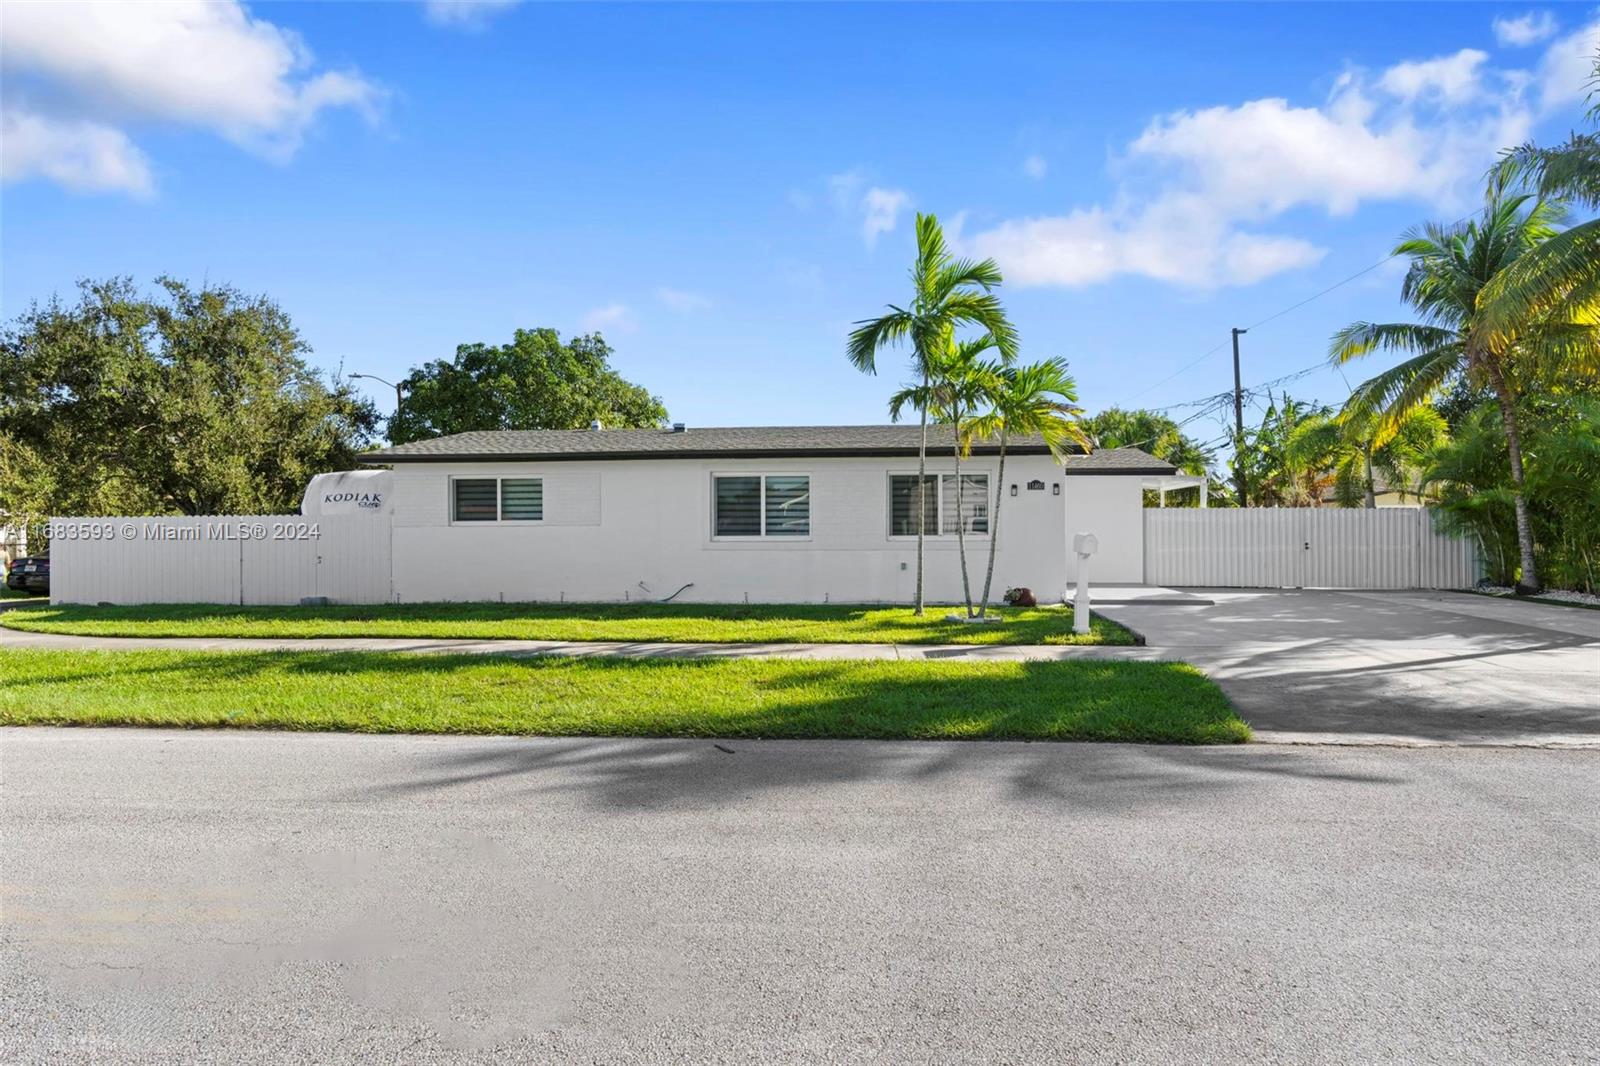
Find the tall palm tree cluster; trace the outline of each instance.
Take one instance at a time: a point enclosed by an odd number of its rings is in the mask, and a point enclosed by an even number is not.
[[[1329,360],[1339,366],[1380,352],[1403,357],[1399,363],[1357,386],[1341,410],[1277,396],[1238,450],[1249,498],[1238,499],[1217,483],[1212,498],[1242,506],[1376,506],[1378,485],[1433,504],[1442,527],[1478,541],[1492,580],[1529,594],[1550,583],[1590,591],[1600,590],[1600,216],[1600,133],[1586,131],[1555,147],[1521,146],[1507,151],[1490,173],[1482,212],[1453,225],[1426,224],[1405,233],[1392,254],[1409,260],[1401,297],[1416,312],[1412,322],[1353,322],[1332,337]],[[891,398],[893,417],[915,410],[923,429],[918,466],[916,611],[923,614],[928,422],[954,426],[957,470],[976,439],[999,439],[1002,479],[1005,442],[1020,433],[1042,437],[1057,457],[1068,444],[1145,446],[1190,473],[1210,473],[1211,454],[1181,435],[1178,424],[1154,412],[1109,410],[1084,420],[1064,361],[1017,365],[1018,338],[995,292],[1003,280],[995,263],[952,256],[936,217],[918,215],[910,302],[857,325],[849,338],[848,357],[863,372],[876,373],[879,354],[895,346],[909,350],[912,381]],[[985,580],[976,600],[979,616],[989,602],[1002,497],[997,478]],[[956,524],[967,613],[974,613],[963,520]],[[1597,58],[1590,119],[1600,124],[1600,62]],[[966,480],[956,477],[957,510],[965,518]]]
[[[1430,449],[1424,479],[1434,492],[1445,524],[1480,541],[1494,577],[1515,584],[1520,593],[1537,592],[1547,570],[1557,583],[1594,591],[1600,562],[1600,217],[1570,224],[1576,212],[1600,212],[1600,137],[1579,132],[1554,149],[1525,145],[1508,151],[1489,176],[1485,207],[1477,217],[1453,226],[1427,225],[1408,233],[1394,251],[1410,260],[1401,295],[1418,314],[1414,322],[1352,323],[1333,337],[1329,357],[1338,365],[1383,350],[1406,358],[1357,387],[1338,418],[1363,461],[1381,465],[1429,432],[1417,419],[1448,419],[1451,441]],[[1593,97],[1590,121],[1600,121],[1600,97]],[[1600,61],[1597,57],[1594,85],[1600,93]]]
[[[1081,425],[1075,383],[1061,358],[1023,364],[1018,362],[1019,339],[995,291],[1004,279],[993,260],[962,260],[951,253],[936,216],[919,214],[916,220],[917,256],[910,272],[911,298],[904,306],[890,305],[884,315],[857,323],[848,340],[848,358],[863,373],[876,374],[880,353],[897,347],[908,351],[912,380],[890,399],[890,414],[895,420],[914,409],[921,427],[915,505],[917,542],[915,612],[925,613],[925,545],[929,480],[926,473],[929,420],[953,427],[958,548],[967,617],[985,617],[990,602],[1003,495],[1004,467],[1008,442],[1015,436],[1039,437],[1058,461],[1070,445],[1090,447]],[[966,552],[967,484],[960,467],[976,440],[998,440],[998,467],[992,508],[988,510],[988,555],[983,584],[975,605]]]

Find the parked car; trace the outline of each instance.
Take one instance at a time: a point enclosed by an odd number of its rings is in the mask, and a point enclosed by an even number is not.
[[[6,575],[6,585],[13,590],[26,592],[37,595],[48,595],[50,590],[50,560],[48,556],[25,556],[14,559]]]

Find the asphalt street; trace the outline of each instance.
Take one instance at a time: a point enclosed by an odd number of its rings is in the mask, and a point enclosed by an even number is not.
[[[0,730],[0,1059],[8,1063],[585,1061],[700,1062],[1594,1063],[1599,1046],[1600,752],[1519,749],[1272,746],[1209,748],[970,743],[606,741],[67,729]]]

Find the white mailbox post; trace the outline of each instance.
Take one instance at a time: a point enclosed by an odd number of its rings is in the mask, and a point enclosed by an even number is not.
[[[1090,596],[1089,592],[1088,559],[1098,551],[1098,539],[1094,534],[1081,532],[1074,536],[1073,546],[1078,558],[1077,571],[1077,585],[1074,603],[1074,633],[1085,634],[1090,631]]]

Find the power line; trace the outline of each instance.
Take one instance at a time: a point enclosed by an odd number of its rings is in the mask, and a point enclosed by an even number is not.
[[[1229,342],[1225,341],[1219,343],[1194,360],[1167,377],[1139,392],[1114,405],[1119,407],[1124,406],[1164,384],[1180,376],[1199,364],[1226,346]]]
[[[1307,305],[1380,268],[1401,254],[1398,250],[1374,263],[1303,299],[1242,328],[1247,331],[1263,326]],[[1164,384],[1186,373],[1228,345],[1229,341],[1222,341],[1173,373],[1114,405],[1124,407]],[[1473,219],[1477,213],[1472,212],[1450,223],[1444,228],[1452,230]],[[1169,408],[1156,408],[1162,411]]]
[[[1381,260],[1306,298],[1246,327],[1245,330],[1253,329],[1271,322],[1320,298],[1381,267],[1398,256],[1400,252],[1394,252]]]

